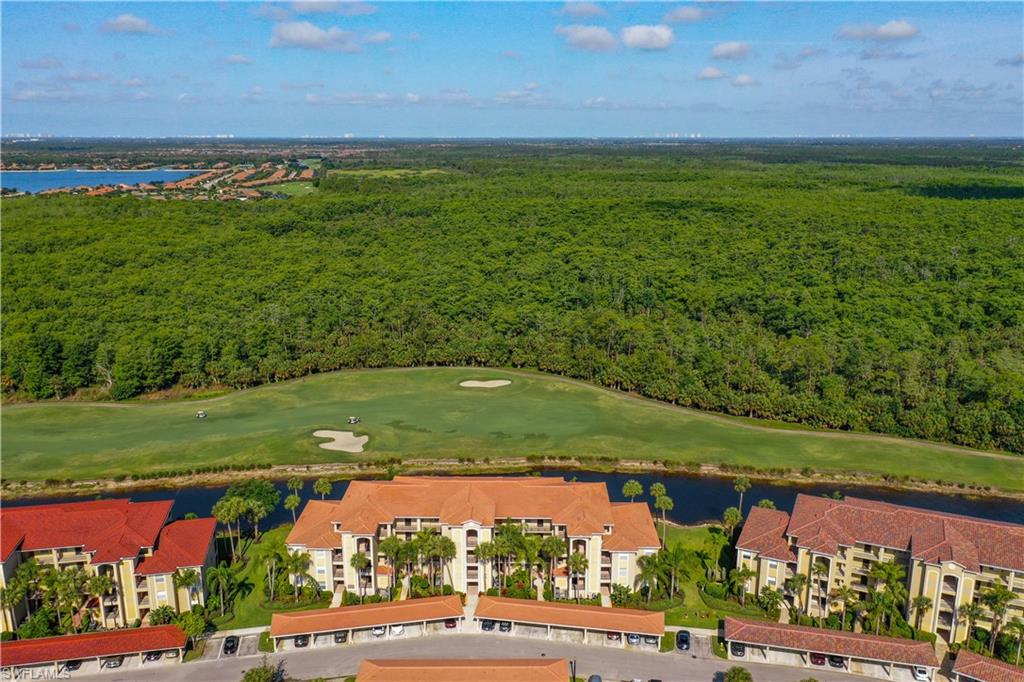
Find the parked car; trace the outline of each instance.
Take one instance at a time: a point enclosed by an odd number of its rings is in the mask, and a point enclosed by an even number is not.
[[[64,666],[64,670],[69,672],[73,672],[79,670],[83,662],[82,660],[73,660],[71,661],[67,661]]]
[[[342,643],[346,643],[348,639],[348,631],[339,631],[334,633],[333,639],[335,643],[341,644]]]
[[[481,622],[481,630],[488,632],[495,630],[495,621],[486,619]]]
[[[741,643],[735,642],[730,642],[730,651],[732,656],[737,657],[745,657],[745,645]]]
[[[658,645],[660,640],[657,636],[645,635],[643,638],[643,642],[648,645]]]
[[[397,624],[395,625],[391,625],[391,635],[402,635],[404,632],[404,626],[401,624]]]
[[[602,682],[602,679],[600,675],[591,675],[587,678],[587,682]]]
[[[676,632],[676,648],[680,651],[689,651],[691,644],[690,633],[684,629]]]
[[[607,639],[611,641],[621,641],[622,638],[621,633],[615,632],[607,632]]]
[[[164,657],[170,659],[175,659],[179,657],[179,652],[176,648],[171,650],[168,650],[163,653]]]
[[[147,652],[144,656],[144,662],[151,662],[159,660],[162,656],[162,652],[158,651],[151,652]]]
[[[831,667],[840,669],[845,668],[845,661],[842,657],[838,656],[828,656],[828,662]]]
[[[499,624],[499,630],[502,632],[510,632],[512,628],[512,623],[509,621],[501,621]]]
[[[123,665],[124,657],[122,656],[116,656],[104,660],[102,667],[112,669],[119,668]]]
[[[304,648],[308,646],[310,642],[310,638],[309,635],[299,635],[294,637],[294,646],[297,648]]]
[[[627,643],[631,645],[638,645],[641,643],[641,639],[640,635],[633,633],[629,633],[627,636]]]
[[[234,655],[237,651],[239,643],[239,637],[231,635],[225,638],[222,649],[223,655],[227,656]]]
[[[813,665],[824,666],[826,663],[826,657],[824,654],[816,653],[810,653],[810,660]]]
[[[374,637],[383,637],[386,633],[386,628],[382,626],[377,626],[372,629],[371,632]]]
[[[457,619],[446,619],[444,622],[445,629],[455,629],[457,626]]]
[[[915,666],[911,669],[915,680],[919,682],[929,682],[930,680],[928,669],[924,667],[919,666]]]

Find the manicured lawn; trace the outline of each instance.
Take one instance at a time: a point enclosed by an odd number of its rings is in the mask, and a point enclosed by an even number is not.
[[[297,605],[293,608],[269,609],[262,605],[266,598],[263,590],[266,580],[266,568],[261,562],[252,558],[257,545],[247,541],[247,545],[242,553],[249,558],[238,577],[252,585],[252,589],[246,595],[236,598],[232,613],[227,613],[224,618],[217,617],[213,620],[218,630],[225,630],[270,625],[271,613],[295,610],[329,607],[330,599],[329,594],[318,603]],[[278,537],[282,539],[287,536],[292,525],[288,524],[266,531],[261,538],[261,542]]]
[[[4,479],[90,478],[227,463],[296,463],[349,462],[380,457],[424,458],[598,455],[632,459],[651,459],[864,472],[987,485],[1024,491],[1024,457],[987,457],[951,447],[872,436],[763,428],[750,422],[685,410],[545,375],[491,369],[435,368],[337,372],[235,392],[214,399],[123,404],[39,404],[4,406],[2,442]],[[317,429],[342,430],[370,436],[363,455],[321,449],[312,434]],[[510,379],[512,385],[490,389],[459,387],[465,379]],[[348,426],[348,415],[361,416],[359,425]],[[194,418],[198,408],[209,413],[205,421]]]
[[[260,188],[266,191],[278,192],[294,196],[304,196],[316,193],[319,189],[310,182],[288,182],[279,184],[271,185]]]

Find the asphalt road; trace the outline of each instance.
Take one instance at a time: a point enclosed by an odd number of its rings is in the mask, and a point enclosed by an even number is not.
[[[543,640],[472,634],[413,638],[352,645],[330,646],[270,655],[271,662],[283,661],[287,675],[294,678],[337,677],[354,674],[364,658],[517,658],[540,657],[576,659],[578,676],[601,674],[604,680],[660,679],[666,682],[718,682],[723,672],[734,663],[718,659],[698,659],[676,653],[645,653]],[[232,682],[240,679],[244,670],[259,664],[259,656],[251,655],[145,668],[132,667],[86,676],[75,676],[70,679],[112,682]],[[812,670],[760,664],[745,664],[757,682],[794,682],[810,677],[822,682],[850,682],[869,678],[833,672],[827,669]]]

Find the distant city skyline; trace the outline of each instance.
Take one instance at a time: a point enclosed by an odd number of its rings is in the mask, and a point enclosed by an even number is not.
[[[3,135],[149,137],[568,137],[1017,137],[1024,136],[1024,96],[1022,90],[1024,4],[1018,3],[623,3],[476,3],[322,2],[281,3],[2,3]]]

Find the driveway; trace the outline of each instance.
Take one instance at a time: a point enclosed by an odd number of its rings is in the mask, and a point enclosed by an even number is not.
[[[567,658],[577,660],[577,675],[584,677],[599,673],[606,681],[656,678],[669,682],[715,682],[716,676],[735,664],[721,659],[702,659],[675,653],[640,652],[559,642],[507,637],[497,642],[495,635],[459,634],[445,637],[428,637],[343,645],[269,655],[272,663],[283,661],[287,675],[292,678],[341,677],[355,673],[364,658]],[[116,682],[209,682],[240,679],[244,670],[259,664],[259,655],[226,657],[158,668],[77,676],[76,679]],[[811,676],[811,670],[759,664],[745,664],[758,682],[795,682]],[[851,682],[868,678],[828,671],[812,671],[818,682]]]

